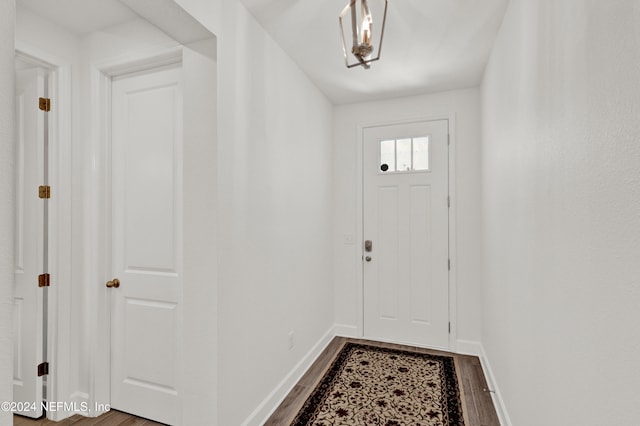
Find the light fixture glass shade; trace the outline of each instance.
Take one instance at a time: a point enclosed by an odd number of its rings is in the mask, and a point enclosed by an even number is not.
[[[384,10],[380,35],[377,51],[377,55],[373,57],[374,48],[373,39],[373,19],[368,4],[367,0],[350,0],[350,1],[339,16],[339,20],[345,65],[349,68],[357,66],[361,66],[366,69],[370,68],[370,63],[380,59],[381,50],[384,34],[386,21],[388,0],[384,0]],[[350,65],[344,28],[343,19],[348,13],[351,17],[351,23],[352,43],[351,52],[358,61]],[[358,23],[358,16],[357,3],[360,2],[360,26]]]

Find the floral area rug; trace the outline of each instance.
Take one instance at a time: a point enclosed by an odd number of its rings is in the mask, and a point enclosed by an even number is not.
[[[461,399],[453,357],[425,354],[347,342],[292,422],[291,426],[327,426],[350,425],[381,426],[464,426]]]

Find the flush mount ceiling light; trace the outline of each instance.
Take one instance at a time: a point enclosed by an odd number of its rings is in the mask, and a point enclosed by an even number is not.
[[[369,69],[371,63],[380,59],[381,49],[384,35],[386,20],[388,0],[384,0],[384,10],[382,24],[376,57],[372,57],[374,48],[373,41],[373,20],[368,5],[367,0],[350,0],[349,4],[347,5],[339,16],[339,21],[341,33],[344,57],[347,68],[352,68],[358,66]],[[358,61],[349,65],[346,40],[344,31],[343,18],[350,12],[351,18],[351,24],[353,43],[351,51]],[[358,25],[358,13],[356,4],[360,2],[360,10],[361,26]]]

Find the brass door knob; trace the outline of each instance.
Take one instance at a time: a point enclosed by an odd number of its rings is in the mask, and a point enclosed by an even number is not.
[[[109,281],[106,283],[106,287],[111,288],[117,288],[120,286],[120,282],[119,279],[116,278],[111,281]]]

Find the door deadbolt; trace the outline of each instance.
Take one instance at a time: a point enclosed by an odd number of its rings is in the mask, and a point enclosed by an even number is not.
[[[372,240],[366,240],[364,245],[366,253],[367,252],[371,252],[372,250]]]
[[[119,279],[116,278],[111,281],[109,281],[106,283],[106,287],[111,288],[117,288],[120,286],[120,282]]]

